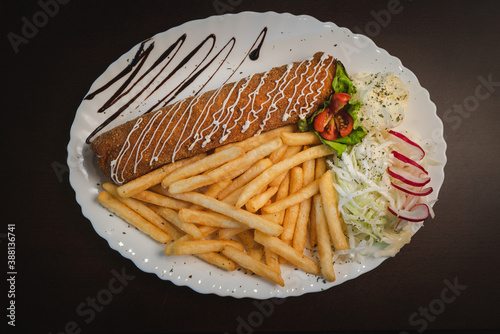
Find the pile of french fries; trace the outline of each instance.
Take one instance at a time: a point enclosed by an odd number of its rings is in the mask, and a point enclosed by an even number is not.
[[[348,245],[338,213],[332,173],[326,166],[326,157],[335,153],[333,149],[321,143],[313,133],[298,133],[295,126],[285,126],[236,143],[217,148],[212,154],[201,154],[166,165],[121,186],[105,183],[98,199],[103,206],[156,241],[165,245],[166,256],[192,255],[225,270],[231,271],[241,267],[274,283],[285,286],[281,271],[281,264],[291,265],[311,274],[323,276],[326,281],[334,281],[333,250],[345,250]],[[317,249],[318,260],[306,254],[306,241],[308,237],[310,247]]]

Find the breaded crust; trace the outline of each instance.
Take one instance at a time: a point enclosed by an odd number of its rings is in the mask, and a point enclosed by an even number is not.
[[[243,140],[252,136],[287,124],[296,123],[300,118],[309,117],[332,93],[332,82],[336,68],[333,57],[317,52],[312,58],[275,68],[263,73],[258,73],[234,83],[229,83],[218,89],[182,100],[118,126],[98,136],[90,145],[92,150],[96,153],[100,169],[117,184],[123,184],[168,163],[192,156],[226,144]]]

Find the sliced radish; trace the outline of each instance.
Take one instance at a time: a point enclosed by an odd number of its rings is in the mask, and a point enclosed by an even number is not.
[[[392,155],[393,154],[395,158],[404,163],[415,167],[419,169],[426,174],[428,174],[428,173],[423,166],[422,166],[417,162],[415,160],[411,159],[404,155],[396,151],[392,151]]]
[[[394,227],[394,231],[397,232],[403,227],[406,225],[407,221],[400,218]]]
[[[389,130],[389,134],[391,134],[400,140],[409,145],[405,145],[413,150],[411,156],[415,156],[417,160],[422,160],[425,155],[425,153],[422,147],[404,135],[400,133],[393,130]]]
[[[405,187],[401,185],[398,185],[393,182],[391,182],[391,185],[397,189],[402,191],[410,195],[417,196],[426,196],[433,192],[433,188],[432,187],[428,187],[423,189],[410,189]]]
[[[421,203],[414,206],[409,210],[405,210],[393,209],[390,207],[388,207],[388,210],[397,217],[402,219],[405,220],[413,222],[419,222],[424,220],[428,218],[429,216],[429,209],[427,205],[423,203]]]
[[[417,202],[422,198],[417,196],[406,195],[407,197],[407,199],[402,208],[402,209],[406,210],[410,210],[413,206],[415,206]]]
[[[417,176],[413,175],[405,170],[399,168],[392,166],[394,167],[388,167],[387,170],[390,176],[391,176],[409,185],[414,186],[420,187],[425,185],[430,182],[430,177],[427,175],[423,173],[419,176]]]

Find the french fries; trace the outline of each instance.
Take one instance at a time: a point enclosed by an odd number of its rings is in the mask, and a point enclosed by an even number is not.
[[[310,215],[311,205],[312,201],[311,198],[308,198],[299,203],[299,211],[292,243],[293,248],[303,253],[306,243],[307,233],[307,228]],[[315,160],[311,159],[303,163],[303,183],[304,187],[308,187],[309,185],[313,183],[315,176]]]
[[[273,213],[280,212],[294,205],[299,204],[304,201],[311,198],[319,192],[319,180],[316,180],[297,191],[282,199],[271,204],[267,205],[262,208],[262,213]]]
[[[158,208],[158,214],[181,230],[190,235],[195,239],[204,239],[205,237],[204,233],[195,225],[191,223],[183,221],[179,218],[177,212],[174,211],[168,208]]]
[[[225,198],[245,185],[266,169],[272,166],[272,161],[268,158],[260,160],[251,167],[240,176],[233,181],[224,189],[218,194],[217,198],[221,200]]]
[[[190,255],[202,253],[213,252],[219,252],[223,250],[226,246],[231,246],[241,250],[242,252],[244,249],[243,244],[235,241],[229,240],[191,240],[175,243],[171,251],[173,255]]]
[[[309,232],[309,240],[311,245],[316,245],[317,243],[316,214],[314,205],[312,205],[311,212],[310,211]],[[321,178],[326,171],[327,166],[326,161],[326,157],[323,157],[316,159],[315,168],[315,179],[317,180]]]
[[[320,271],[318,263],[304,255],[304,254],[297,251],[292,247],[283,241],[276,237],[274,237],[259,231],[255,231],[255,241],[267,247],[272,251],[281,256],[291,263],[295,265],[304,271],[311,274],[318,275]]]
[[[177,194],[191,191],[204,186],[212,184],[218,181],[226,179],[230,175],[235,173],[239,175],[238,173],[248,168],[255,163],[283,145],[280,138],[276,138],[260,146],[249,151],[244,155],[232,160],[208,173],[208,174],[194,176],[189,178],[180,180],[171,184],[168,188],[169,192],[173,194]]]
[[[271,267],[267,265],[260,261],[255,260],[254,258],[247,254],[231,246],[226,246],[222,252],[226,256],[242,266],[243,267],[281,286],[284,286],[284,281],[279,272],[271,269]]]
[[[315,195],[313,201],[316,214],[316,219],[317,243],[319,258],[321,274],[326,280],[331,282],[335,281],[335,274],[333,268],[333,256],[327,222],[324,213],[322,200],[320,195]]]
[[[265,191],[257,195],[251,199],[246,203],[246,209],[250,212],[254,213],[256,212],[270,200],[272,196],[274,196],[278,190],[278,187],[270,187]]]
[[[177,213],[180,219],[185,222],[191,223],[195,223],[199,225],[203,225],[224,228],[240,228],[246,226],[236,220],[235,220],[221,214],[213,212],[199,210],[189,209],[182,209]]]
[[[284,132],[292,132],[297,128],[296,125],[288,125],[260,134],[261,135],[251,137],[243,141],[226,145],[219,148],[215,149],[215,153],[229,148],[235,146],[241,147],[247,151],[251,150],[260,146],[280,136]]]
[[[300,205],[296,204],[286,209],[283,224],[283,231],[280,236],[281,240],[282,240],[290,244],[295,230],[295,227],[299,212],[299,206]],[[302,168],[298,167],[294,167],[290,172],[290,183],[289,190],[292,195],[299,190],[300,190],[303,184],[303,173]]]
[[[98,195],[99,202],[106,208],[156,241],[165,245],[165,256],[192,255],[224,270],[234,270],[239,267],[281,286],[285,285],[280,263],[293,266],[313,275],[321,275],[328,281],[335,281],[332,245],[336,251],[348,248],[338,213],[331,171],[326,169],[326,156],[333,154],[334,150],[322,144],[314,133],[295,133],[296,126],[286,126],[251,138],[216,149],[214,153],[200,155],[169,164],[119,187],[107,182],[103,185],[104,191]],[[317,247],[317,261],[312,249]]]
[[[274,178],[296,166],[308,160],[317,158],[333,154],[335,150],[329,146],[319,145],[310,148],[282,161],[265,170],[265,171],[253,180],[245,187],[245,189],[240,196],[235,206],[240,208],[263,187],[271,182]]]
[[[160,216],[153,210],[149,207],[141,202],[132,198],[123,198],[118,195],[117,188],[114,184],[110,183],[104,183],[103,187],[106,191],[146,219],[154,225],[165,233],[173,237],[178,233],[174,227],[168,222]]]
[[[283,228],[279,225],[265,219],[260,216],[216,200],[201,194],[193,192],[192,192],[175,195],[172,195],[179,199],[193,203],[214,211],[228,216],[254,229],[262,231],[271,235],[278,235],[282,233]]]
[[[314,145],[316,145],[321,144],[321,140],[312,132],[296,133],[287,132],[283,132],[282,134],[281,132],[281,138],[283,141],[285,145],[291,146]]]
[[[183,159],[167,165],[165,165],[153,171],[127,183],[119,187],[117,190],[121,197],[130,197],[140,192],[158,184],[168,175],[177,169],[182,167],[193,163],[206,157],[206,153],[203,153],[190,158]]]
[[[322,200],[324,211],[328,225],[331,238],[334,246],[337,251],[346,249],[348,247],[346,238],[345,237],[342,228],[338,213],[336,197],[335,196],[335,191],[333,185],[333,178],[331,170],[329,170],[320,178],[320,192],[322,196]]]
[[[302,146],[287,146],[287,148],[285,152],[281,155],[278,161],[276,161],[272,160],[274,164],[275,164],[288,158],[298,153],[302,150]],[[285,172],[273,179],[269,184],[269,186],[278,186],[283,181],[286,176],[287,172]],[[272,159],[271,155],[269,159]]]
[[[177,200],[154,192],[149,190],[144,190],[132,196],[132,198],[145,202],[159,206],[165,207],[178,210],[180,209],[189,207],[188,203]]]
[[[174,171],[164,178],[161,183],[164,188],[168,188],[168,186],[176,181],[202,173],[206,171],[220,166],[229,161],[234,160],[235,157],[241,156],[244,152],[243,148],[235,146],[223,151],[210,155],[191,164],[185,166]]]
[[[155,240],[161,243],[165,243],[171,240],[173,238],[171,236],[158,228],[138,214],[133,210],[111,195],[108,192],[104,191],[98,195],[98,199],[101,204],[110,211],[120,217],[128,223],[141,231]]]

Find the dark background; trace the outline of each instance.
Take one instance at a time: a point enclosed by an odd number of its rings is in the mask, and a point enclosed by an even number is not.
[[[446,178],[435,208],[438,217],[429,221],[397,257],[384,262],[380,267],[358,278],[326,291],[287,299],[259,318],[257,303],[253,300],[199,294],[186,287],[180,287],[139,270],[133,263],[109,248],[106,241],[98,236],[81,212],[69,183],[66,162],[70,128],[77,108],[93,81],[117,58],[144,39],[188,21],[224,13],[246,11],[271,11],[311,15],[322,21],[331,21],[340,26],[363,31],[369,22],[375,21],[376,13],[387,8],[389,1],[257,1],[245,0],[193,1],[72,1],[60,5],[57,11],[39,31],[15,52],[7,37],[10,32],[20,35],[24,17],[30,21],[42,6],[36,1],[1,1],[2,49],[2,168],[0,187],[2,198],[1,263],[7,263],[7,223],[16,224],[16,328],[9,327],[9,332],[38,333],[78,332],[83,333],[221,332],[332,331],[423,331],[427,333],[460,330],[490,330],[499,328],[499,297],[500,229],[498,224],[499,148],[497,136],[500,117],[500,2],[493,1],[401,1],[402,10],[377,34],[370,34],[376,44],[401,59],[403,64],[414,72],[430,94],[444,123],[448,162],[445,169]],[[134,277],[93,319],[77,314],[77,307],[108,287],[114,270]],[[411,315],[438,306],[447,280],[467,287],[436,316],[420,322],[410,322]],[[7,288],[2,282],[2,326],[7,324]],[[477,94],[487,92],[478,77],[493,81],[488,98],[473,100]],[[243,322],[257,322],[258,326],[244,328]],[[461,115],[457,110],[461,107],[471,110]]]

